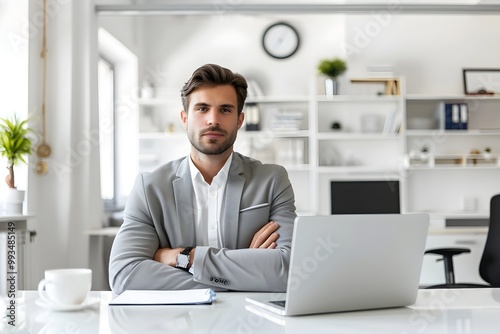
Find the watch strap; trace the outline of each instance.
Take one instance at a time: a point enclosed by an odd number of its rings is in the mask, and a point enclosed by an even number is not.
[[[195,247],[190,246],[185,248],[179,253],[185,255],[190,255],[190,251]]]

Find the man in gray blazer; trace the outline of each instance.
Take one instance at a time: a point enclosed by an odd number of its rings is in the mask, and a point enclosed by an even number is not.
[[[247,93],[247,82],[242,76],[218,65],[208,64],[196,69],[181,91],[183,109],[180,114],[191,144],[190,156],[167,163],[150,173],[143,173],[138,176],[125,208],[124,221],[112,246],[109,268],[109,282],[114,292],[119,293],[128,289],[185,289],[210,287],[217,290],[268,291],[282,292],[286,290],[293,225],[296,216],[293,191],[286,171],[282,166],[262,163],[233,151],[233,145],[244,118],[243,108]]]

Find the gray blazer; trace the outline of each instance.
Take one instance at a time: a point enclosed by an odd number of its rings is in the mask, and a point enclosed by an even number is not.
[[[264,291],[286,292],[293,226],[295,216],[294,194],[286,170],[279,165],[265,164],[235,152],[229,172],[220,221],[222,249],[195,245],[194,192],[190,175],[188,157],[170,162],[149,173],[143,173],[138,176],[125,208],[125,218],[112,246],[109,268],[109,281],[112,289],[116,294],[128,289],[146,289],[157,290],[203,288],[211,287],[217,290]],[[166,247],[173,248],[197,246],[193,265],[194,275],[182,270],[152,260],[157,249]],[[276,249],[248,249],[254,234],[271,219],[279,224],[277,245]]]

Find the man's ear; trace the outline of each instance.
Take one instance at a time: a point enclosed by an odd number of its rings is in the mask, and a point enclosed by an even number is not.
[[[185,127],[186,127],[187,121],[187,112],[186,112],[183,110],[180,111],[180,117],[182,122],[184,126]]]
[[[238,116],[238,129],[240,129],[243,123],[244,119],[244,112],[241,112]]]

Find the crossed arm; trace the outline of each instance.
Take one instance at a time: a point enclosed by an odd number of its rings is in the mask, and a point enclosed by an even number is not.
[[[272,249],[276,248],[276,241],[280,235],[276,232],[279,226],[276,222],[271,221],[254,234],[251,243],[248,248]],[[161,248],[157,250],[154,256],[154,260],[169,266],[175,267],[178,254],[185,248],[181,247],[179,248]],[[193,248],[190,253],[190,260],[189,267],[193,264],[196,252],[196,248]]]
[[[246,191],[251,194],[253,202],[270,203],[270,207],[256,210],[239,212],[237,236],[234,229],[227,231],[231,245],[220,248],[196,245],[191,257],[194,274],[175,268],[177,256],[184,247],[193,245],[194,235],[187,225],[179,224],[177,212],[185,212],[190,215],[191,207],[171,208],[174,200],[172,191],[160,182],[165,182],[162,174],[152,180],[151,175],[139,175],[129,198],[125,211],[125,219],[114,241],[110,256],[109,273],[109,282],[113,292],[118,293],[128,289],[139,289],[162,290],[204,288],[209,287],[220,290],[284,292],[286,288],[294,217],[296,218],[293,191],[285,170],[281,169],[265,174],[269,180],[249,184]],[[260,227],[256,221],[263,222],[264,226]],[[265,225],[264,217],[271,221]],[[257,232],[249,230],[252,226]],[[179,191],[179,196],[186,196]],[[249,207],[248,203],[242,207]]]

